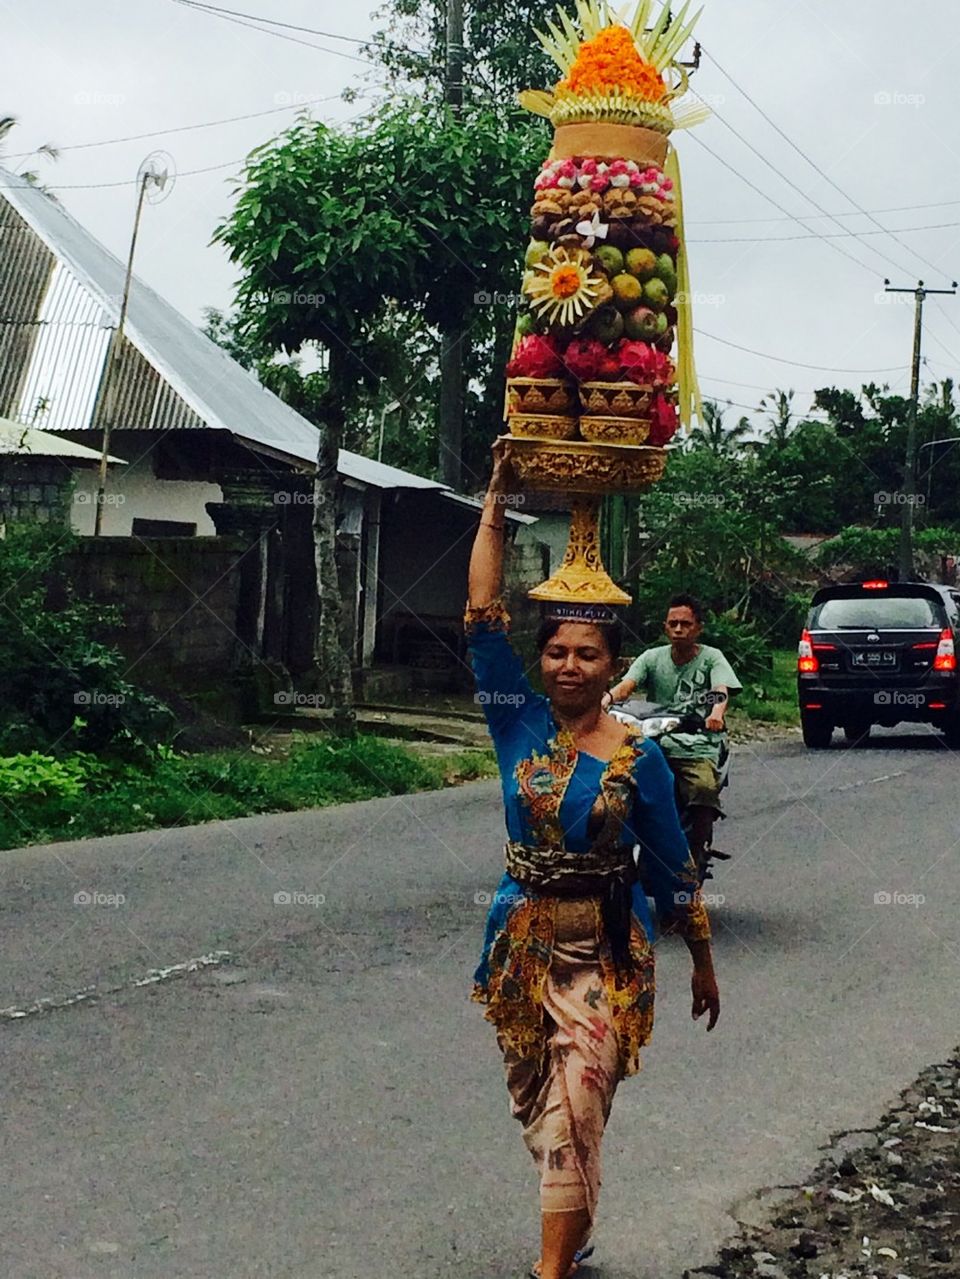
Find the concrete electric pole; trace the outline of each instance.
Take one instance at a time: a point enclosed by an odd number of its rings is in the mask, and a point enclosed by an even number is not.
[[[899,560],[900,581],[911,581],[914,575],[914,530],[917,468],[917,423],[919,400],[923,312],[924,299],[929,295],[938,294],[954,295],[958,287],[955,280],[951,289],[927,289],[921,280],[915,288],[892,288],[888,279],[883,282],[887,293],[912,293],[915,298],[915,314],[910,407],[907,428],[907,437],[901,510],[901,530]]]

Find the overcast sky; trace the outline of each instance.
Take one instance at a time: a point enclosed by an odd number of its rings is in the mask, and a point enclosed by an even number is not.
[[[960,270],[960,88],[955,68],[960,47],[960,22],[949,0],[912,5],[873,0],[707,0],[699,32],[707,56],[693,86],[715,109],[718,117],[677,139],[682,159],[698,340],[697,362],[705,394],[752,407],[764,388],[795,388],[800,409],[810,404],[809,391],[826,383],[856,387],[872,375],[902,391],[908,388],[913,309],[882,294],[885,274],[896,284],[946,286]],[[155,148],[169,153],[179,174],[173,194],[144,213],[136,272],[196,323],[205,305],[228,307],[235,273],[221,251],[208,245],[215,224],[230,208],[230,178],[244,154],[295,118],[292,110],[186,132],[160,132],[328,97],[313,113],[328,121],[350,121],[364,106],[334,97],[364,74],[355,42],[288,32],[314,49],[162,0],[0,0],[0,113],[20,118],[7,153],[26,152],[48,140],[65,149],[57,165],[39,164],[43,177],[74,216],[121,258],[127,253],[138,163]],[[359,39],[373,30],[371,0],[212,0],[230,9]],[[944,297],[928,303],[925,341],[926,379],[960,373],[960,302]],[[902,245],[883,233],[832,239],[786,237],[877,231],[869,217],[824,218],[853,211],[853,200],[889,229],[947,227],[901,232]],[[757,106],[823,171],[821,176],[764,119]],[[106,145],[112,139],[150,132],[157,137]],[[762,155],[801,189],[795,190],[760,159]],[[721,66],[757,104],[752,106],[720,70]],[[773,356],[817,367],[803,368],[777,362]]]

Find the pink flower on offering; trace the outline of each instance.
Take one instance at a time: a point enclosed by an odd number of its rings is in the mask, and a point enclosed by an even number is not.
[[[609,185],[609,181],[605,175],[598,174],[590,180],[590,189],[598,193],[606,191]]]
[[[643,189],[642,188],[644,184],[642,176],[638,171],[630,175],[629,179],[630,187],[635,190]]]
[[[575,162],[571,159],[567,159],[559,163],[558,167],[561,175],[572,178],[576,176],[577,170]]]
[[[581,166],[581,173],[586,174],[593,175],[598,172],[598,164],[596,160],[592,158],[583,159]]]
[[[668,191],[672,191],[674,188],[674,184],[673,180],[667,177],[664,177],[661,184],[664,190]]]

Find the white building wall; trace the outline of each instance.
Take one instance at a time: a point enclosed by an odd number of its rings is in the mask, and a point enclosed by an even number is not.
[[[206,502],[222,502],[221,485],[202,481],[161,480],[153,474],[151,456],[147,454],[125,466],[112,465],[108,473],[102,531],[104,536],[130,536],[134,517],[195,523],[197,536],[215,536],[215,527],[205,508]],[[95,467],[78,471],[71,512],[71,526],[81,536],[93,535],[97,472]]]

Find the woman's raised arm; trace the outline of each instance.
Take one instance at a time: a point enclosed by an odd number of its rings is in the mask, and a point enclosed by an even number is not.
[[[468,581],[469,606],[475,609],[489,605],[499,598],[502,588],[505,512],[505,496],[513,490],[514,482],[511,466],[509,443],[500,439],[493,446],[493,469],[470,559]]]

